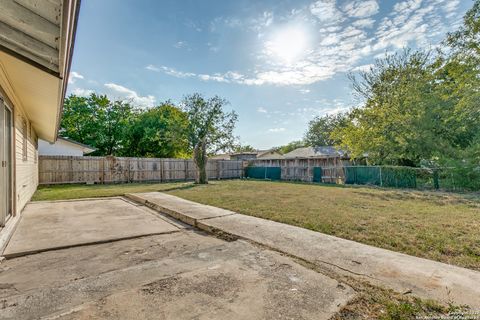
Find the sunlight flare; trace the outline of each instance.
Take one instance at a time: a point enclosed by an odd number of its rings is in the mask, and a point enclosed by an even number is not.
[[[306,30],[300,26],[288,26],[276,31],[271,38],[266,44],[268,52],[273,56],[285,62],[290,63],[295,62],[303,56],[307,50],[308,46],[308,35]]]

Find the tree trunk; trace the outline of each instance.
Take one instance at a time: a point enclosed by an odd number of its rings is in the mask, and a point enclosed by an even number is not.
[[[196,166],[197,170],[196,183],[199,184],[208,184],[208,179],[206,170],[207,160],[206,149],[206,145],[204,141],[202,141],[195,146],[194,151],[194,162]]]

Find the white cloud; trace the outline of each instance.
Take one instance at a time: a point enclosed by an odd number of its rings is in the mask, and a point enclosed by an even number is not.
[[[356,0],[351,2],[350,2],[344,6],[344,10],[349,17],[364,18],[369,17],[376,14],[379,10],[379,6],[376,0]]]
[[[455,15],[456,13],[457,8],[460,2],[460,0],[450,0],[450,1],[446,3],[442,9],[446,13],[446,17],[449,18]]]
[[[256,32],[260,32],[264,29],[267,28],[273,24],[274,20],[274,16],[272,12],[265,11],[260,15],[249,20],[248,23],[250,29]]]
[[[311,90],[309,89],[300,89],[300,91],[299,89],[300,93],[305,94],[307,94],[311,92]]]
[[[268,131],[273,133],[284,132],[286,129],[282,127],[278,128],[272,128],[268,129]]]
[[[221,48],[217,46],[212,44],[211,42],[208,42],[207,45],[210,51],[215,52],[215,53],[219,51],[220,49]]]
[[[105,83],[104,86],[111,90],[113,94],[118,95],[115,98],[130,100],[135,104],[139,106],[148,107],[153,107],[155,103],[155,97],[152,95],[142,96],[138,95],[138,93],[133,90],[117,84],[113,83]]]
[[[257,112],[262,113],[268,113],[268,112],[265,108],[261,107],[260,106],[257,110]]]
[[[187,78],[197,76],[193,73],[187,72],[182,72],[175,69],[171,68],[165,66],[157,67],[153,65],[149,65],[145,68],[151,71],[158,72],[163,72],[166,74],[179,78]]]
[[[456,13],[459,1],[455,0],[406,0],[396,4],[392,13],[381,21],[376,33],[377,42],[374,47],[375,50],[381,50],[392,46],[398,49],[412,43],[420,47],[425,47],[431,45],[430,39],[440,36],[450,29],[450,24],[447,18],[452,18]],[[449,12],[447,17],[442,11]]]
[[[256,85],[299,86],[308,85],[329,79],[338,74],[351,71],[366,70],[375,57],[383,56],[385,52],[394,52],[404,46],[421,48],[434,46],[451,27],[452,23],[458,20],[458,10],[459,0],[405,0],[395,4],[390,14],[378,21],[371,18],[380,9],[377,0],[353,0],[340,8],[335,0],[317,0],[307,7],[294,10],[283,17],[267,12],[260,13],[256,18],[243,22],[247,30],[256,32],[262,49],[256,56],[252,55],[256,60],[252,68],[244,72],[233,71],[209,73],[196,73],[180,71],[166,66],[146,68],[153,71],[159,71],[175,77],[244,85]],[[294,22],[311,35],[311,40],[303,53],[288,63],[282,63],[269,46],[270,42],[269,35],[274,35],[276,30],[283,25],[285,21]],[[223,19],[224,23],[233,19]]]
[[[149,65],[145,67],[147,70],[158,72],[162,70],[161,69],[153,65]]]
[[[373,28],[375,21],[375,20],[370,18],[366,18],[364,19],[360,19],[353,22],[352,21],[352,26],[360,28]]]
[[[84,79],[84,76],[78,73],[79,72],[72,71],[72,73],[71,71],[68,79],[68,83],[71,84],[75,83],[77,79]]]
[[[189,46],[187,42],[185,41],[179,41],[174,44],[174,46],[175,48],[180,49],[184,48],[189,49]]]
[[[89,96],[90,94],[94,93],[94,90],[81,88],[76,88],[72,90],[71,93],[78,96],[85,97]]]
[[[314,15],[317,19],[321,21],[321,22],[334,24],[340,22],[343,20],[341,12],[337,9],[335,0],[320,0],[311,4],[309,8],[312,15]]]

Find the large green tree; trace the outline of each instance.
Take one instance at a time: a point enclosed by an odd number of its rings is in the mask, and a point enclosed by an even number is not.
[[[60,135],[95,147],[97,150],[95,154],[102,155],[115,155],[119,153],[124,146],[126,133],[135,114],[134,109],[128,102],[120,101],[111,101],[104,95],[91,94],[89,97],[81,97],[74,95],[67,97],[64,104],[64,111],[61,124]]]
[[[188,147],[188,142],[186,136],[186,132],[188,121],[186,114],[176,106],[169,102],[165,102],[158,106],[139,113],[131,125],[127,135],[127,144],[125,148],[124,155],[130,156],[145,157],[176,158],[183,158],[188,157],[191,153]]]
[[[353,86],[356,93],[365,99],[365,105],[361,108],[357,108],[350,113],[350,121],[348,125],[335,129],[333,137],[355,157],[360,157],[367,152],[372,161],[379,164],[389,163],[407,165],[416,165],[421,159],[430,158],[440,148],[446,145],[438,122],[442,120],[441,115],[438,114],[440,101],[438,95],[434,89],[433,71],[430,54],[418,51],[414,52],[407,51],[391,55],[377,61],[374,68],[370,71],[361,73],[359,78],[353,77]]]
[[[186,113],[188,121],[187,128],[187,137],[190,147],[193,151],[193,159],[197,168],[197,175],[196,182],[200,184],[204,184],[208,183],[208,179],[206,169],[208,158],[208,154],[214,154],[220,151],[227,151],[231,149],[235,146],[235,139],[233,132],[238,117],[234,111],[227,112],[223,109],[228,103],[225,99],[215,96],[208,99],[204,98],[201,94],[195,93],[185,97],[182,102],[183,110]]]
[[[310,121],[308,127],[304,140],[307,145],[314,146],[331,146],[336,145],[340,142],[332,136],[332,132],[348,125],[348,113],[339,113],[337,114],[318,116]]]
[[[423,163],[447,163],[456,160],[459,165],[469,163],[473,155],[477,154],[480,131],[480,46],[480,1],[477,0],[464,17],[463,25],[456,32],[450,33],[438,51],[433,52],[413,51],[407,49],[403,52],[380,59],[371,70],[352,77],[354,90],[364,101],[363,106],[350,112],[348,125],[344,128],[336,128],[331,135],[356,158],[368,152],[370,161],[379,164],[387,163],[409,165],[419,165]]]

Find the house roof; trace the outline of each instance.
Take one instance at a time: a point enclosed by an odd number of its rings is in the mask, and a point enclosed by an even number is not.
[[[39,137],[51,142],[55,141],[61,116],[73,51],[73,47],[80,4],[80,0],[58,0],[42,1],[20,0],[1,0],[0,5],[0,84],[13,105],[17,105],[23,109]]]
[[[284,155],[284,158],[288,159],[295,158],[317,158],[340,157],[346,157],[346,152],[335,147],[331,146],[317,146],[315,147],[306,147],[298,148]]]
[[[76,141],[68,138],[62,137],[58,137],[57,141],[58,140],[62,140],[71,144],[73,144],[82,148],[83,149],[83,153],[86,154],[91,153],[97,150],[97,149],[90,146]]]
[[[214,155],[210,157],[209,158],[209,159],[214,160],[228,160],[230,159],[230,155],[228,154],[216,154],[218,155]]]
[[[269,149],[265,150],[257,150],[253,151],[239,152],[233,153],[230,155],[257,155],[257,157],[263,156],[264,155],[268,153],[276,153],[280,154],[274,149]]]

